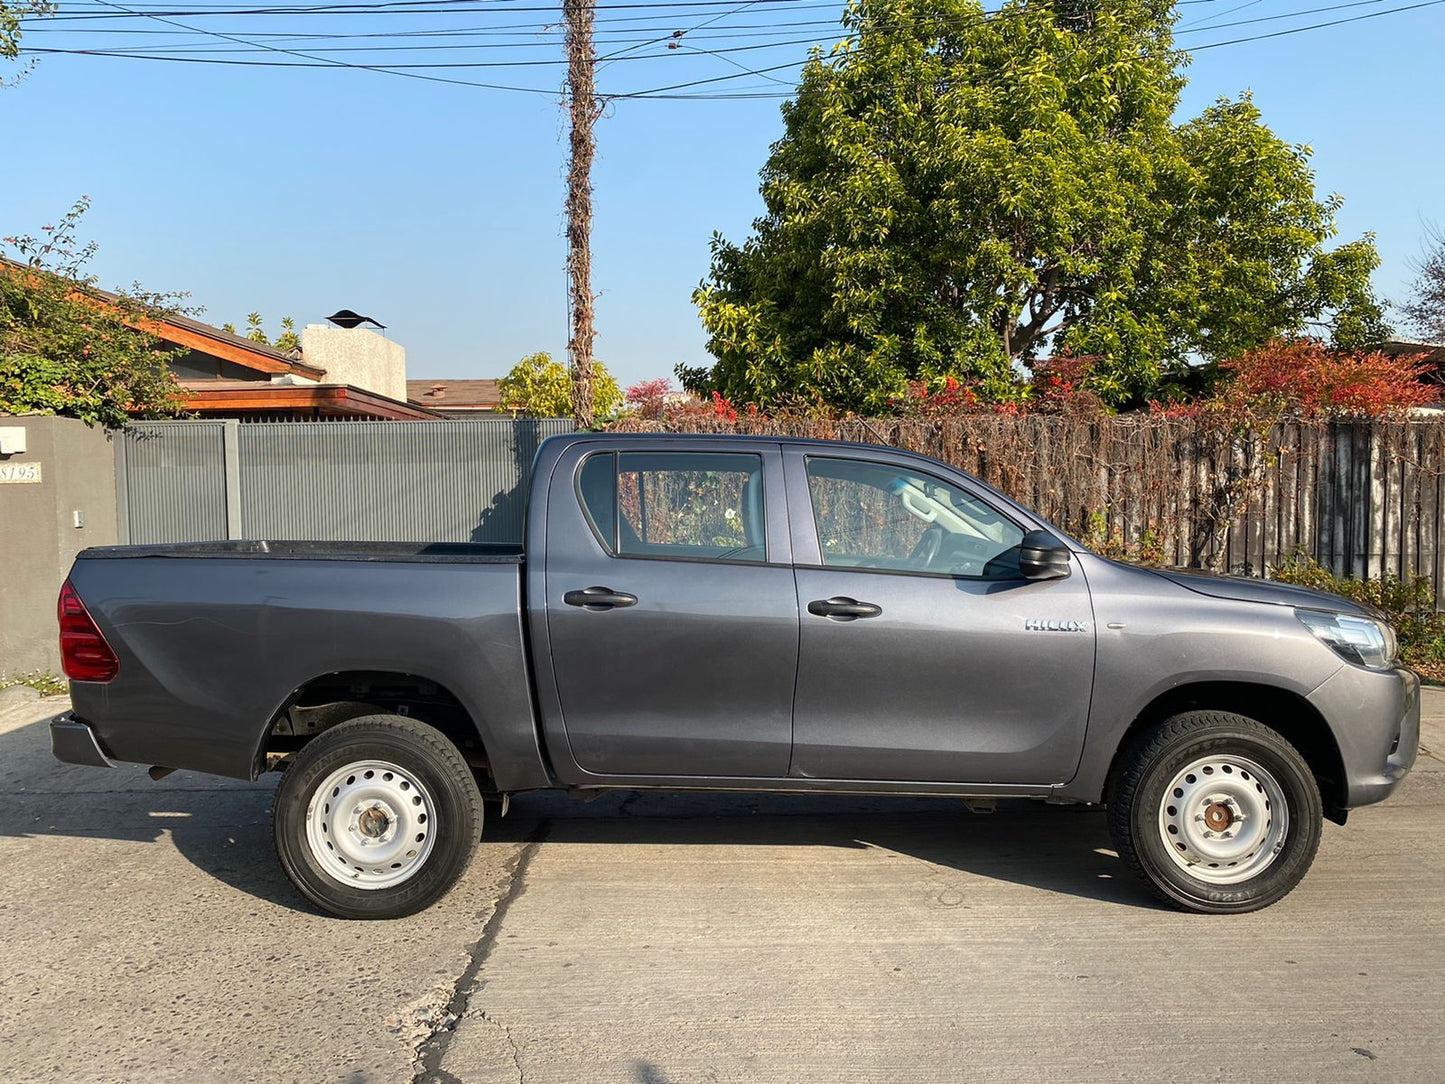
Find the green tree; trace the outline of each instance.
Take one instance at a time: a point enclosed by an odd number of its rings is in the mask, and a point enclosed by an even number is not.
[[[21,23],[23,19],[53,15],[57,6],[49,0],[0,0],[0,59],[15,61],[19,54],[22,35]],[[29,67],[21,69],[20,74],[11,78],[8,82],[13,83],[25,74]],[[6,79],[0,79],[0,88],[8,84]]]
[[[539,417],[568,417],[572,410],[572,386],[569,371],[546,352],[538,352],[522,358],[497,384],[504,407]],[[593,370],[595,414],[600,418],[614,413],[623,403],[623,394],[618,384],[602,363],[594,359]]]
[[[972,379],[998,394],[1012,393],[1020,368],[1048,352],[1099,353],[1093,388],[1113,405],[1147,394],[1191,360],[1220,358],[1283,334],[1307,333],[1326,323],[1350,346],[1383,334],[1380,311],[1367,281],[1377,259],[1370,237],[1326,252],[1339,198],[1315,199],[1308,148],[1286,144],[1265,128],[1251,99],[1221,100],[1192,122],[1174,124],[1186,55],[1172,45],[1173,6],[1166,0],[1009,0],[991,15],[975,0],[855,0],[844,17],[848,39],[806,65],[796,97],[783,106],[785,130],[761,173],[764,214],[741,246],[714,235],[710,276],[695,293],[714,367],[677,370],[688,388],[767,406],[801,398],[857,410],[879,409],[911,380]]]
[[[167,364],[178,351],[163,349],[158,339],[142,330],[149,321],[177,311],[176,297],[146,293],[138,288],[103,299],[94,292],[94,279],[83,271],[96,246],[76,243],[76,229],[89,201],[82,198],[41,241],[28,236],[3,239],[14,258],[0,262],[0,413],[60,414],[110,428],[122,428],[132,416],[150,418],[177,414],[181,396]]]
[[[272,346],[284,352],[299,350],[301,346],[300,338],[295,329],[294,320],[290,317],[283,317],[280,322],[281,332],[273,342],[265,331],[263,318],[259,312],[253,312],[247,315],[246,330],[243,337],[260,344]],[[222,330],[232,334],[239,334],[235,325],[229,322],[222,325]]]

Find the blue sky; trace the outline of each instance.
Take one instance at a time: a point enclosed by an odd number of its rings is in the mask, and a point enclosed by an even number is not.
[[[258,309],[272,330],[284,314],[305,325],[345,306],[377,317],[406,348],[412,377],[496,377],[533,349],[566,353],[563,217],[565,127],[556,96],[483,90],[336,68],[285,70],[48,54],[18,87],[0,90],[5,153],[0,166],[0,233],[36,232],[84,193],[94,201],[84,231],[101,245],[93,268],[105,287],[139,281],[152,290],[188,290],[210,323],[237,322]],[[1438,68],[1445,51],[1445,5],[1195,54],[1180,115],[1193,116],[1216,97],[1252,90],[1268,124],[1283,138],[1312,145],[1319,191],[1344,194],[1340,240],[1375,231],[1384,262],[1375,283],[1386,297],[1404,294],[1427,220],[1445,224],[1445,127]],[[690,293],[706,272],[712,231],[740,240],[761,208],[756,175],[781,127],[777,100],[622,100],[601,120],[595,181],[594,286],[599,293],[597,353],[624,383],[670,374],[675,363],[701,364],[707,357]],[[533,25],[551,19],[538,0],[492,0],[483,14],[337,15],[307,23],[231,15],[181,20],[238,35]],[[716,47],[808,36],[826,45],[840,36],[827,27],[783,30],[780,21],[831,19],[840,6],[803,0],[797,6],[685,9],[648,23],[666,33],[726,13],[710,31],[683,39]],[[602,91],[640,89],[734,73],[724,59],[651,47],[659,59],[611,64],[599,76]],[[170,28],[153,20],[70,21],[26,38],[36,47],[206,44],[189,35],[76,36],[74,28]],[[1222,23],[1326,7],[1341,0],[1207,0],[1184,7],[1181,29],[1208,17]],[[542,43],[503,51],[388,53],[424,60],[560,59],[555,32],[525,31],[504,39]],[[1227,39],[1400,6],[1409,0],[1384,0],[1330,13],[1180,36],[1181,45]],[[561,85],[560,67],[425,71],[546,89]],[[756,68],[801,58],[805,45],[732,54],[732,60]],[[65,13],[113,12],[99,0],[69,0]],[[750,76],[709,89],[779,88]],[[223,0],[177,0],[165,10],[195,10]],[[281,53],[193,54],[291,61]],[[600,15],[620,20],[633,8]]]

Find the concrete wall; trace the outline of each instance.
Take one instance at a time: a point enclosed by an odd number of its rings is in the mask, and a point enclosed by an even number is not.
[[[0,466],[40,465],[40,483],[0,482],[0,679],[40,671],[60,675],[55,610],[58,591],[76,554],[86,546],[114,544],[118,541],[114,454],[109,434],[72,419],[35,416],[0,416],[0,428],[24,428],[27,448],[23,453],[0,457]],[[82,514],[84,526],[75,527],[75,512]]]
[[[376,332],[360,328],[348,329],[322,325],[307,325],[301,332],[302,356],[305,363],[325,369],[324,384],[347,384],[406,402],[405,349]]]

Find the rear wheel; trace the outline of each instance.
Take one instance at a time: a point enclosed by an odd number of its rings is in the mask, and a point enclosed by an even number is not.
[[[276,796],[273,834],[281,864],[297,888],[314,904],[345,918],[391,918],[420,911],[444,895],[466,871],[482,829],[482,801],[471,770],[455,746],[437,730],[414,719],[379,714],[355,719],[327,730],[304,746],[284,775]]]
[[[1206,913],[1239,913],[1261,909],[1283,898],[1300,882],[1312,863],[1322,832],[1322,806],[1318,787],[1306,761],[1281,735],[1256,721],[1231,713],[1196,711],[1169,718],[1141,736],[1122,757],[1108,797],[1110,831],[1121,856],[1161,899],[1175,907]]]

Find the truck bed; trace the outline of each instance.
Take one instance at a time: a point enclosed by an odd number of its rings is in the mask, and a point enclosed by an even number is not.
[[[262,749],[267,730],[302,688],[320,679],[343,684],[351,674],[362,684],[376,674],[403,675],[433,683],[462,706],[523,787],[547,783],[537,740],[522,627],[522,547],[459,543],[242,541],[88,548],[77,560],[69,578],[119,661],[119,673],[110,683],[73,683],[75,715],[93,723],[103,749],[115,759],[252,778],[263,768]]]

